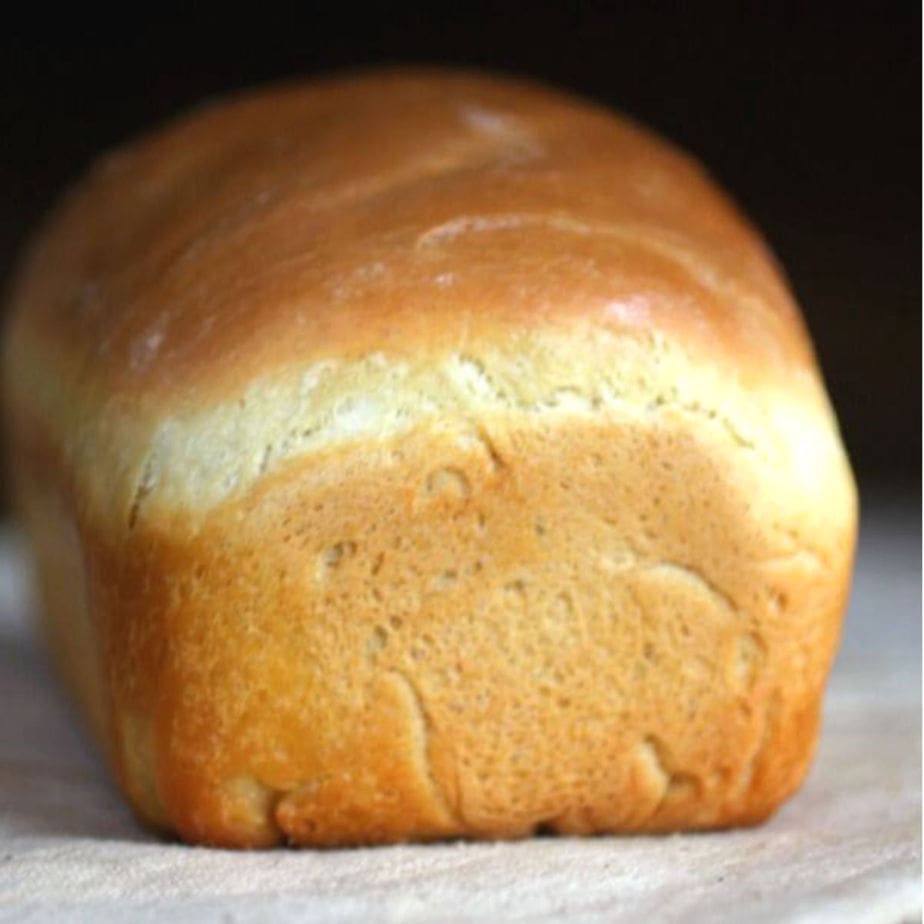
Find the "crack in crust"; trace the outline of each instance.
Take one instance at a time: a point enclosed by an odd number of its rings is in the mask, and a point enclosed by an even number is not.
[[[587,221],[561,214],[523,213],[506,213],[462,215],[427,229],[418,235],[414,247],[418,250],[441,245],[471,234],[515,230],[528,227],[543,227],[569,234],[609,237],[641,248],[666,260],[681,270],[697,285],[740,309],[746,305],[774,322],[779,322],[779,313],[773,309],[766,299],[729,275],[712,267],[677,233],[651,224],[600,222]]]
[[[464,823],[460,816],[458,808],[452,805],[444,789],[434,771],[430,754],[431,741],[434,733],[433,722],[424,704],[423,698],[418,687],[403,670],[393,669],[388,672],[399,685],[405,689],[410,704],[409,717],[419,749],[419,764],[428,781],[434,801],[450,822],[464,828]]]
[[[739,777],[738,790],[740,795],[746,794],[752,787],[754,771],[759,764],[768,746],[780,712],[782,695],[777,689],[769,698],[762,713],[761,728],[756,745],[744,764]]]
[[[697,776],[671,768],[664,743],[656,735],[649,735],[639,742],[637,748],[640,758],[650,773],[657,781],[660,791],[656,803],[641,823],[641,827],[648,825],[659,813],[673,796],[688,791],[690,787],[699,788],[700,782]]]
[[[684,580],[688,580],[698,584],[723,609],[732,614],[738,614],[741,610],[731,596],[716,584],[696,566],[669,559],[647,559],[641,554],[629,548],[620,549],[618,557],[612,564],[612,569],[620,572],[643,571],[658,571],[676,574]],[[635,593],[629,588],[630,595],[635,599]],[[641,607],[641,602],[636,599],[636,603]]]
[[[156,486],[156,477],[154,467],[154,455],[152,452],[145,460],[132,499],[127,520],[128,531],[133,531],[138,521],[143,504]]]
[[[716,424],[721,427],[738,447],[745,450],[755,452],[759,450],[756,442],[743,434],[738,426],[726,415],[717,410],[709,409],[697,404],[667,401],[657,405],[658,408],[673,409],[685,414],[699,418],[709,423]]]
[[[254,840],[254,846],[268,846],[286,842],[288,835],[278,819],[277,809],[281,801],[289,794],[290,790],[270,785],[252,775],[243,775],[231,779],[225,786],[225,795],[230,798],[233,809],[233,820],[242,825],[251,832],[251,836]]]
[[[694,566],[671,560],[660,560],[649,563],[642,563],[641,567],[651,570],[673,573],[697,584],[707,593],[724,609],[731,613],[738,613],[739,608],[731,597],[714,583],[699,569]]]
[[[506,469],[507,465],[492,439],[483,425],[478,425],[475,430],[478,439],[483,446],[491,465],[492,470],[496,473]]]

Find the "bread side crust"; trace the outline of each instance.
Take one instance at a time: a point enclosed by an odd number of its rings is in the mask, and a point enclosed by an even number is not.
[[[852,551],[851,525],[833,512],[826,534],[808,534],[787,503],[725,440],[681,419],[670,425],[633,422],[487,430],[464,449],[466,431],[418,432],[371,450],[342,449],[299,460],[245,496],[213,510],[194,530],[186,517],[144,522],[127,542],[87,535],[93,585],[110,593],[104,605],[116,764],[134,799],[156,797],[144,814],[165,817],[188,840],[227,845],[372,843],[453,836],[513,837],[543,826],[573,833],[715,827],[760,821],[800,784],[814,748],[822,690],[836,646]]]
[[[372,436],[363,430],[290,458],[216,502],[193,507],[170,492],[185,469],[152,487],[134,520],[96,516],[105,508],[83,501],[80,532],[104,660],[108,744],[119,780],[142,816],[198,842],[235,846],[372,843],[454,836],[513,837],[543,826],[566,832],[649,831],[745,824],[763,819],[800,784],[814,748],[821,695],[836,644],[853,553],[855,493],[834,432],[803,405],[728,420],[705,405],[602,403],[568,390],[556,394],[568,407],[500,413],[433,414]],[[486,380],[513,386],[514,373],[493,364],[482,364]],[[813,435],[815,452],[786,440],[803,430]],[[517,372],[534,387],[543,377],[525,370],[520,349]],[[665,366],[646,357],[638,374]],[[66,612],[49,612],[61,635]],[[602,385],[603,369],[580,368]],[[789,430],[754,429],[769,420]],[[667,367],[667,381],[690,381]]]

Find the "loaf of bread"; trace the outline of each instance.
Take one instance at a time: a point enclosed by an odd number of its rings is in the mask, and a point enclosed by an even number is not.
[[[121,788],[144,820],[191,842],[229,846],[342,845],[461,837],[512,838],[540,829],[571,833],[661,831],[755,824],[799,787],[811,759],[852,567],[857,512],[853,481],[802,318],[764,242],[695,162],[627,119],[527,82],[464,72],[387,70],[284,86],[209,105],[101,159],[56,209],[28,251],[14,286],[5,344],[5,413],[15,498],[35,557],[46,632],[60,666],[105,748]]]

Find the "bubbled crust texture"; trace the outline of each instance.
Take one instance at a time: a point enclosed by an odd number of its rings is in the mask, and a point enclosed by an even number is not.
[[[6,396],[18,501],[37,556],[48,634],[132,804],[146,820],[195,842],[237,846],[360,844],[458,836],[515,837],[542,827],[569,833],[670,830],[752,823],[766,817],[800,784],[809,763],[849,582],[856,519],[853,483],[799,315],[759,239],[694,164],[638,127],[574,100],[521,82],[440,71],[364,75],[273,90],[200,111],[102,161],[54,215],[28,255],[15,290],[6,350]]]

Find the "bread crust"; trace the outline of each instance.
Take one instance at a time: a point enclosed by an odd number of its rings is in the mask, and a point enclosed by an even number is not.
[[[577,100],[519,81],[450,71],[387,71],[267,90],[201,110],[102,160],[54,214],[30,250],[14,291],[5,362],[7,417],[18,503],[37,558],[48,635],[133,805],[146,820],[194,842],[236,846],[360,844],[459,836],[515,838],[542,827],[570,833],[673,830],[756,823],[799,787],[814,750],[822,697],[849,585],[856,531],[856,491],[801,317],[762,241],[694,163],[640,127]]]

